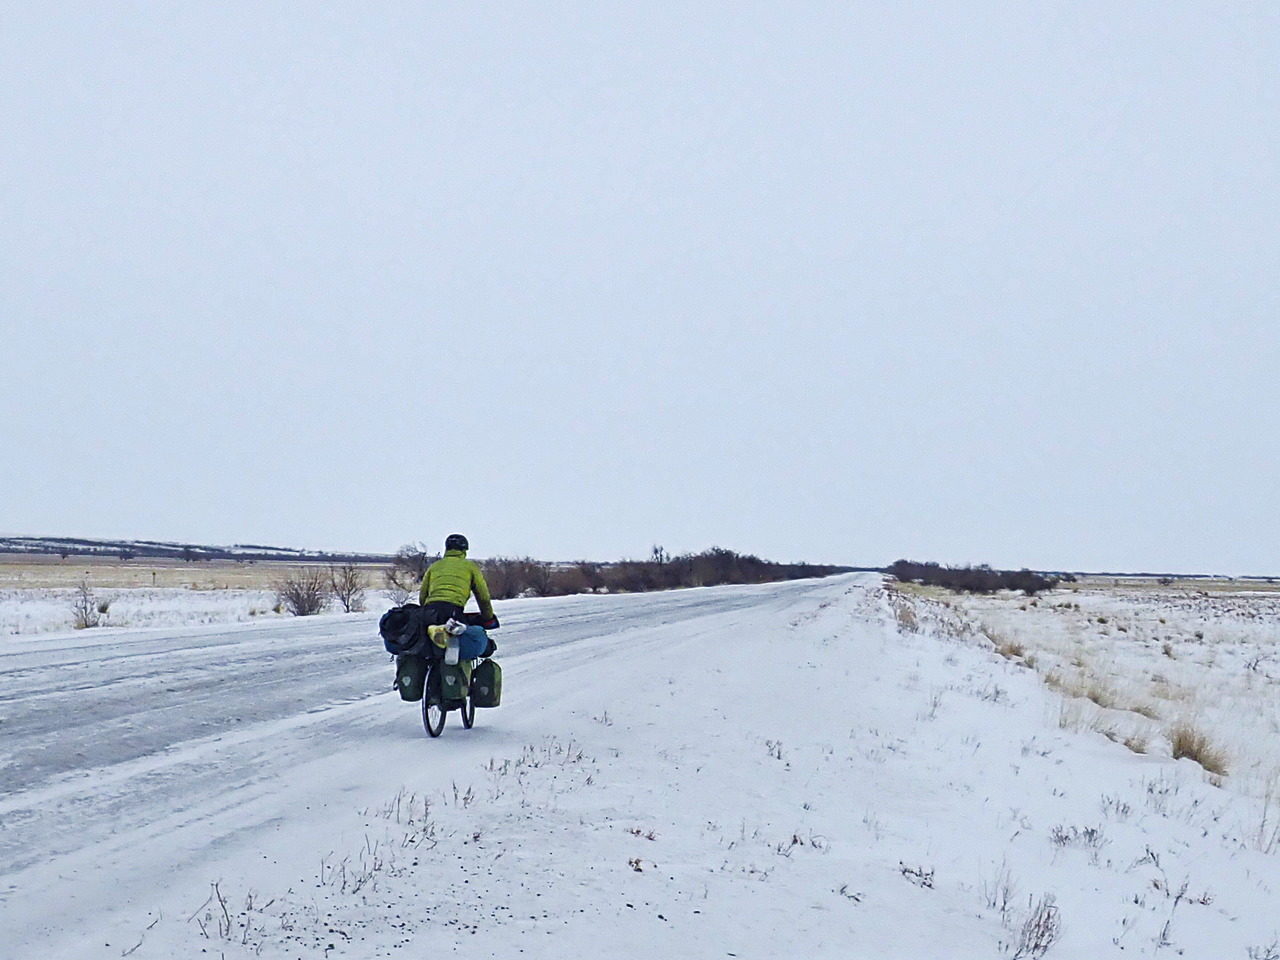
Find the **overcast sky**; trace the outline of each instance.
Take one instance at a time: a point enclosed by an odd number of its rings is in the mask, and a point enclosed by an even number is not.
[[[0,531],[381,550],[462,530],[477,553],[607,558],[723,545],[777,559],[880,563],[903,557],[1038,567],[1280,573],[1280,172],[1280,12],[1263,2],[693,2],[86,2],[8,5],[0,29],[0,406]]]

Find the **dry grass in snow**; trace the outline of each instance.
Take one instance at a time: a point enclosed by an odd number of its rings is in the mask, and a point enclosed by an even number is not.
[[[1231,788],[1256,797],[1263,795],[1280,771],[1280,592],[1258,584],[1234,590],[1229,583],[1159,584],[1148,581],[1091,580],[1032,598],[1010,593],[987,596],[956,595],[914,585],[897,585],[899,620],[926,621],[933,630],[990,645],[998,654],[1038,671],[1048,685],[1068,698],[1059,716],[1062,727],[1099,732],[1139,753],[1153,752],[1194,761],[1215,778],[1226,777]]]

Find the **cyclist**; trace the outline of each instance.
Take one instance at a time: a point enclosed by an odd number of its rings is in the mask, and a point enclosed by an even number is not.
[[[446,624],[450,619],[460,620],[469,597],[473,592],[479,605],[482,622],[487,624],[495,620],[489,589],[479,566],[467,558],[469,543],[465,536],[455,533],[446,538],[444,555],[428,567],[421,582],[419,601],[427,615],[427,622],[431,624]]]

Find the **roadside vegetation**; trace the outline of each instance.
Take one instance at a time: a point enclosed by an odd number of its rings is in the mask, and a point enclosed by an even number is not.
[[[528,557],[494,557],[479,561],[494,599],[559,596],[587,593],[630,593],[679,588],[731,584],[753,584],[825,576],[847,571],[847,567],[802,563],[779,563],[716,546],[698,553],[671,556],[662,546],[655,546],[648,558],[607,563],[587,561],[552,563]],[[416,593],[425,569],[439,557],[420,544],[401,547],[385,574],[387,586],[394,596],[407,598]]]
[[[1276,707],[1280,683],[1280,591],[1261,583],[1219,580],[1172,583],[1158,579],[1094,578],[1065,585],[1051,597],[1012,592],[961,594],[915,582],[890,583],[892,603],[899,627],[910,632],[930,633],[984,646],[1018,665],[1036,671],[1047,685],[1064,697],[1058,722],[1064,729],[1097,732],[1132,751],[1195,761],[1211,782],[1266,801],[1266,814],[1255,839],[1256,848],[1269,851],[1280,845],[1274,812],[1280,792],[1280,711]]]
[[[357,565],[348,563],[341,565],[332,565],[327,568],[316,566],[294,568],[275,582],[275,589],[277,601],[276,612],[286,611],[295,616],[319,615],[335,601],[347,614],[364,610],[366,582],[365,575]]]
[[[424,570],[439,555],[422,544],[408,546],[379,563],[330,558],[327,562],[200,558],[190,562],[170,558],[126,559],[103,555],[65,559],[51,554],[0,555],[0,636],[103,627],[179,626],[255,620],[275,616],[306,616],[329,612],[355,613],[416,598]],[[525,557],[498,557],[481,561],[495,599],[632,592],[729,583],[755,583],[823,576],[849,569],[829,565],[776,563],[722,548],[674,557],[658,546],[642,561],[552,563]]]
[[[72,596],[71,609],[74,628],[79,629],[90,629],[103,624],[111,606],[111,600],[98,598],[90,585],[88,579],[82,579],[78,583]]]
[[[954,592],[989,594],[1002,590],[1019,590],[1030,596],[1057,587],[1061,578],[1038,573],[1024,568],[1018,571],[997,570],[985,565],[971,566],[946,566],[933,562],[921,562],[899,559],[884,571],[902,582],[915,582],[923,585],[943,587]]]

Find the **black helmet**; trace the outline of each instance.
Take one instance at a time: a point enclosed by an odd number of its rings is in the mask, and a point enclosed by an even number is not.
[[[467,538],[460,534],[455,533],[448,536],[445,541],[445,550],[460,550],[465,551],[469,549],[469,544]]]

